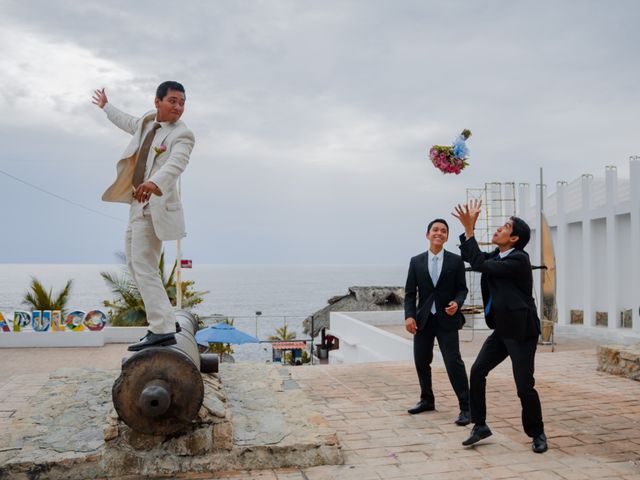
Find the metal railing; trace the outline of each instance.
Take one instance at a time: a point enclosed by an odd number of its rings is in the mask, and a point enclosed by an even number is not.
[[[314,365],[314,342],[316,337],[312,337],[303,333],[303,321],[310,315],[293,315],[289,314],[279,315],[264,315],[259,310],[253,315],[226,315],[218,314],[206,316],[201,316],[201,320],[207,325],[223,322],[229,322],[237,329],[247,333],[251,333],[259,340],[259,344],[270,344],[282,342],[304,342],[307,344],[310,357],[310,363]],[[287,331],[296,334],[294,338],[286,339],[276,339],[272,340],[268,337],[277,337],[277,329],[286,327]],[[310,324],[310,329],[314,326]]]

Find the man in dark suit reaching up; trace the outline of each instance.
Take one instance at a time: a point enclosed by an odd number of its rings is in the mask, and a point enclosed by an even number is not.
[[[460,310],[469,291],[466,286],[464,264],[460,256],[444,250],[444,245],[448,239],[448,223],[442,219],[435,219],[428,226],[426,237],[429,241],[429,250],[411,259],[405,289],[405,326],[408,332],[414,335],[414,359],[421,390],[420,400],[416,406],[407,411],[412,414],[435,410],[435,401],[432,388],[431,367],[433,356],[434,339],[437,339],[451,384],[459,401],[460,413],[455,423],[462,426],[470,423],[469,404],[469,386],[465,366],[460,356],[458,331],[466,321]]]
[[[548,449],[543,423],[540,400],[535,388],[534,363],[540,324],[532,294],[533,278],[528,254],[523,250],[530,238],[530,229],[524,220],[513,216],[493,234],[492,242],[498,248],[490,253],[481,252],[474,236],[474,228],[481,209],[481,202],[474,201],[469,204],[456,206],[454,216],[460,220],[466,232],[460,237],[462,258],[471,265],[472,269],[482,273],[481,284],[486,323],[493,331],[485,341],[471,369],[470,380],[471,420],[475,424],[469,437],[463,443],[466,447],[492,435],[486,423],[486,378],[490,371],[510,356],[513,373],[522,409],[522,421],[525,433],[533,439],[532,450],[537,453],[542,453]]]

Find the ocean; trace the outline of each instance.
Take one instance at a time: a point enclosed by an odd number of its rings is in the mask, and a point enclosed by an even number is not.
[[[324,307],[330,297],[346,294],[349,286],[403,286],[406,278],[407,265],[196,265],[191,269],[183,269],[183,280],[195,280],[195,289],[208,291],[203,302],[194,312],[202,316],[221,315],[233,318],[235,327],[264,341],[286,323],[289,330],[296,332],[299,339],[308,339],[302,330],[302,322],[307,316]],[[54,293],[62,289],[67,280],[73,279],[74,283],[68,305],[69,309],[90,310],[95,308],[104,309],[102,301],[113,297],[100,275],[101,270],[119,274],[123,271],[123,265],[67,264],[60,265],[44,264],[0,264],[0,311],[6,313],[25,308],[22,299],[28,288],[32,277],[38,278],[46,288],[53,288]],[[238,361],[268,361],[271,357],[271,347],[265,343],[234,346],[234,358]]]

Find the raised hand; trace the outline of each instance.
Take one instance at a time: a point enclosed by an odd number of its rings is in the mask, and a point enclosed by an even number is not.
[[[95,90],[93,95],[92,98],[92,103],[96,105],[100,108],[102,109],[108,102],[107,96],[104,88],[103,88],[99,90]]]
[[[476,221],[478,217],[482,210],[481,208],[482,206],[482,200],[472,200],[469,204],[470,212],[474,217]]]
[[[452,215],[457,218],[465,229],[465,234],[467,238],[472,237],[476,222],[481,211],[482,201],[480,200],[473,200],[470,202],[463,205],[458,204],[455,208],[455,212],[452,212]]]

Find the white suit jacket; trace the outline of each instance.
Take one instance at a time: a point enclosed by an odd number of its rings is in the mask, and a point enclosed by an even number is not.
[[[181,120],[171,124],[167,124],[157,130],[149,152],[152,163],[149,176],[145,180],[156,183],[162,195],[151,195],[149,205],[153,226],[159,240],[176,240],[186,236],[183,210],[177,188],[177,180],[186,167],[195,142],[194,135]],[[102,200],[112,202],[132,203],[133,199],[132,181],[136,162],[136,154],[142,141],[142,134],[147,124],[155,120],[155,111],[149,112],[139,118],[126,114],[108,103],[103,108],[110,121],[133,137],[117,165],[117,177],[114,183],[103,193]],[[163,145],[167,148],[164,152],[157,154],[155,148]]]

